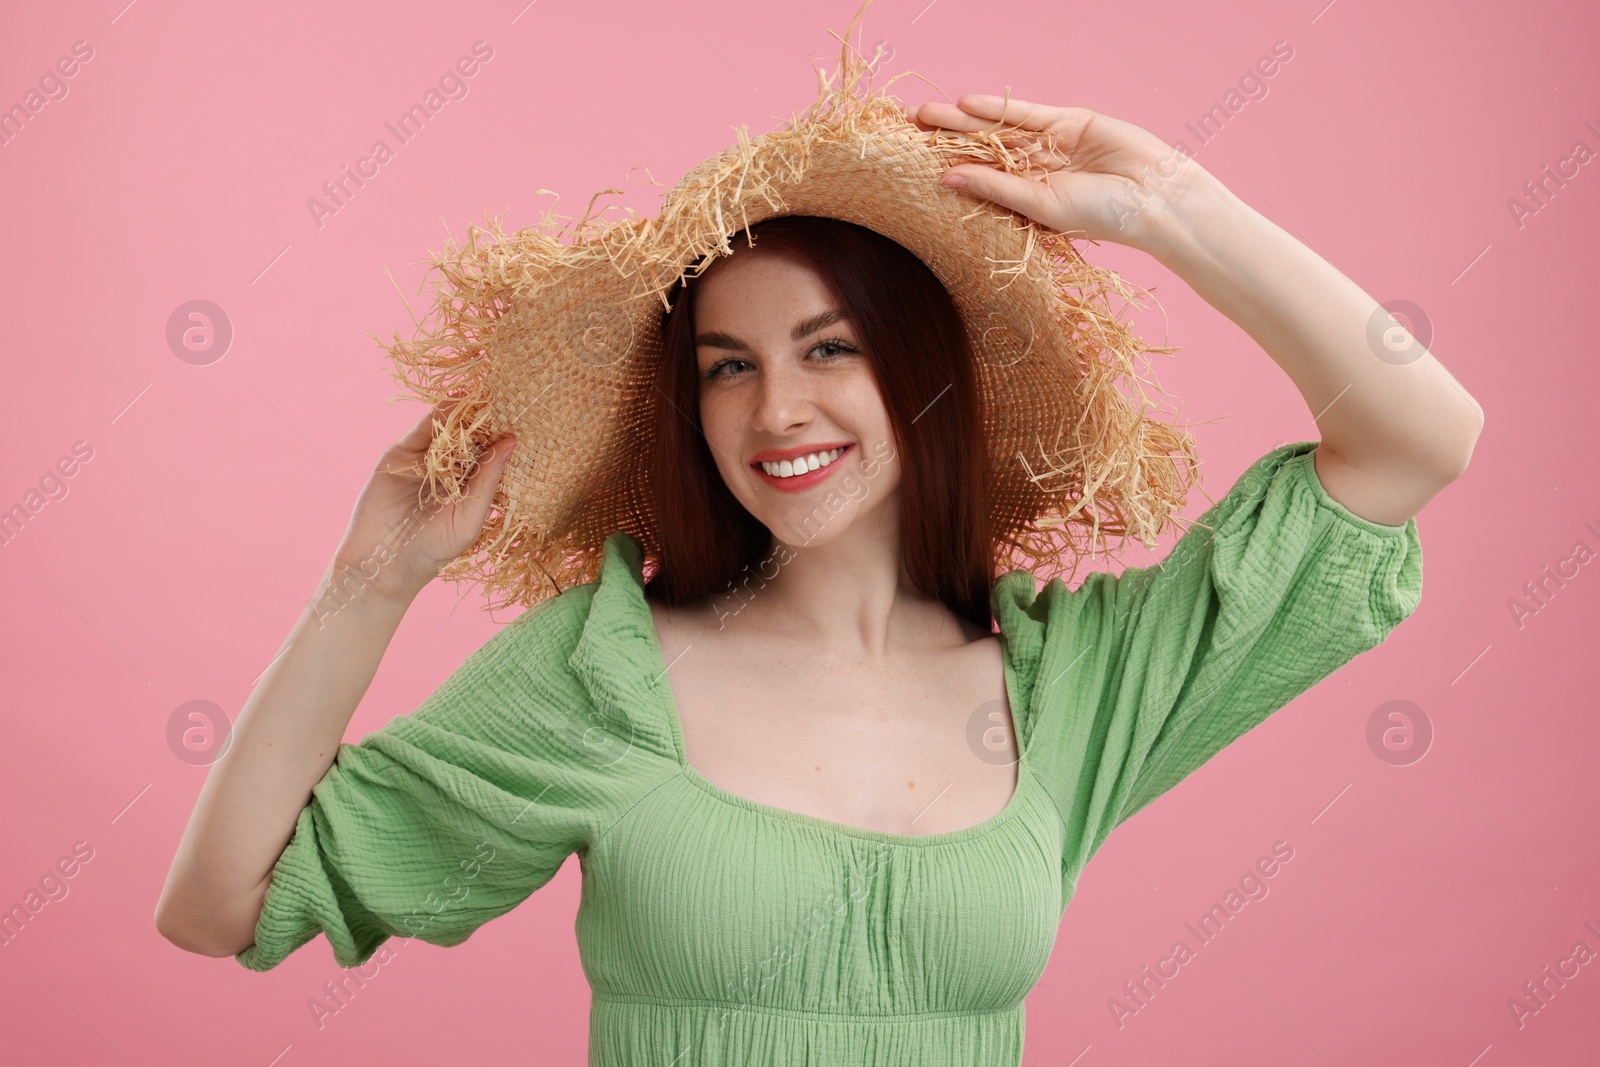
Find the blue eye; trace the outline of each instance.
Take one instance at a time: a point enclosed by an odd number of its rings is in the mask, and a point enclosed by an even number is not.
[[[707,380],[723,376],[722,369],[731,364],[747,362],[742,360],[734,358],[728,358],[714,364],[705,372],[704,377]]]
[[[825,362],[830,362],[859,351],[855,346],[841,339],[830,339],[815,343],[807,354],[817,354],[819,359]],[[707,380],[723,377],[738,376],[738,372],[724,373],[725,368],[738,364],[745,364],[749,362],[736,357],[730,357],[713,364],[702,376]]]
[[[857,351],[854,347],[847,342],[837,339],[831,339],[820,342],[811,349],[812,353],[822,349],[831,349],[836,350],[827,354],[825,358],[837,358],[844,353],[853,353]]]

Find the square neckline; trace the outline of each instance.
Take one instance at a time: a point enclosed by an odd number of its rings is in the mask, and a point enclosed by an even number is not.
[[[718,800],[771,818],[798,823],[832,833],[886,843],[917,847],[954,843],[981,836],[1009,822],[1027,802],[1024,794],[1032,778],[1025,745],[1016,728],[1016,687],[1007,638],[1003,629],[994,635],[1000,639],[1003,678],[1006,694],[1007,714],[1018,749],[1016,782],[1006,804],[1000,811],[978,823],[956,830],[932,834],[902,834],[860,827],[757,801],[726,789],[708,780],[688,761],[684,735],[654,615],[638,576],[631,585],[637,594],[635,607],[643,616],[645,638],[653,663],[645,666],[656,671],[649,687],[657,691],[672,737],[680,777]]]

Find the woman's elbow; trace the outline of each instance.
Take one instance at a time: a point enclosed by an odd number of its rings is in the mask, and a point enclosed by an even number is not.
[[[213,958],[233,956],[254,944],[255,918],[242,911],[232,916],[211,916],[200,918],[164,897],[158,902],[154,915],[155,927],[160,935],[182,950]]]

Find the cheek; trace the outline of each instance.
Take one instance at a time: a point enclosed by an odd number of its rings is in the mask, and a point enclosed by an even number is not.
[[[839,411],[840,419],[849,419],[848,428],[860,438],[861,448],[858,460],[862,474],[874,493],[889,493],[899,485],[904,458],[900,453],[883,399],[875,379],[868,372],[860,382],[855,384],[844,399],[848,406]]]
[[[721,439],[726,437],[727,428],[730,424],[732,414],[725,403],[720,403],[716,397],[702,394],[699,400],[699,422],[702,430],[706,436],[714,445],[721,446]]]
[[[860,375],[852,379],[847,388],[841,391],[838,398],[837,415],[842,420],[846,420],[855,432],[869,438],[892,441],[892,432],[886,406],[876,381],[869,371],[864,370]]]
[[[739,454],[741,416],[733,404],[727,403],[725,398],[709,398],[702,396],[700,403],[700,424],[710,448],[714,463],[725,479],[730,481],[733,473],[724,468]]]

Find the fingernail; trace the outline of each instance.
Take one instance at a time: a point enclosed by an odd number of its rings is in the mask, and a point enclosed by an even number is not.
[[[967,181],[964,175],[954,172],[946,172],[940,179],[941,184],[949,187],[958,188],[966,186]]]

